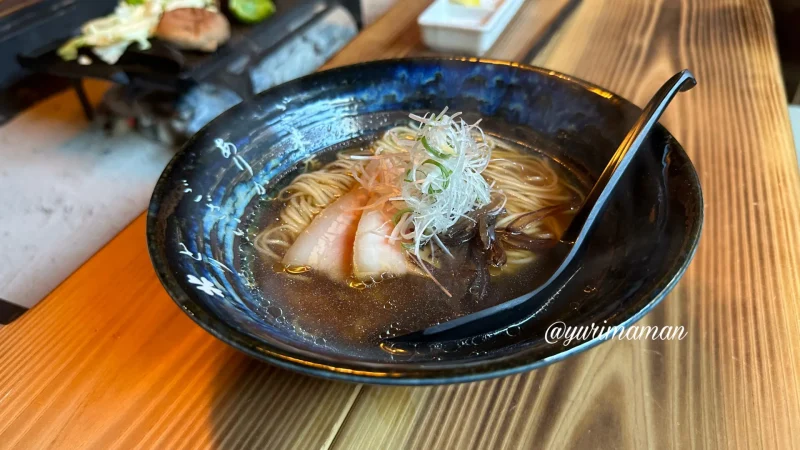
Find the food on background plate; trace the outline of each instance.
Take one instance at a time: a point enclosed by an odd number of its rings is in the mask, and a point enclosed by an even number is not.
[[[230,25],[227,19],[220,13],[201,8],[181,8],[165,12],[162,17],[155,32],[155,37],[171,43],[182,49],[197,50],[208,52],[212,52],[230,39]]]
[[[142,50],[150,48],[149,39],[154,33],[164,12],[182,8],[205,8],[213,11],[217,9],[215,0],[122,0],[113,13],[105,17],[92,20],[82,26],[80,36],[71,39],[58,49],[59,56],[65,60],[75,60],[78,56],[78,50],[82,47],[91,47],[93,53],[106,63],[113,64],[117,62],[130,44],[137,43]]]
[[[272,0],[228,0],[228,8],[231,14],[238,20],[243,23],[250,24],[254,24],[262,21],[274,14],[276,8]]]
[[[78,58],[78,50],[82,47],[90,47],[95,55],[108,64],[115,64],[131,44],[136,43],[142,51],[150,48],[149,39],[155,35],[184,49],[198,50],[210,52],[214,51],[230,38],[230,26],[225,16],[219,12],[217,0],[122,0],[112,14],[88,22],[81,27],[81,35],[71,39],[58,49],[58,54],[62,59],[70,61]],[[269,0],[232,0],[228,6],[232,14],[241,21],[247,23],[255,23],[265,19],[275,13],[275,5]],[[174,10],[191,10],[173,14]],[[162,27],[160,23],[165,17],[167,21]]]

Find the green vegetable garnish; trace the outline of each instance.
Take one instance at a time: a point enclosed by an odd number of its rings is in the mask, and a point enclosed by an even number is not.
[[[392,220],[395,225],[397,225],[399,221],[405,213],[413,212],[413,209],[409,208],[407,208],[399,211],[393,216]]]
[[[443,165],[443,164],[438,161],[431,159],[427,159],[420,165],[430,164],[434,165],[439,168],[445,178],[449,178],[449,177],[452,173],[452,171]]]
[[[71,61],[77,59],[78,55],[78,49],[86,45],[86,39],[81,36],[71,39],[63,45],[57,50],[57,54],[65,61]]]
[[[450,177],[452,175],[452,171],[439,162],[432,159],[428,159],[423,162],[422,165],[429,164],[433,165],[439,168],[441,172],[445,179],[444,183],[441,190],[437,190],[429,186],[428,193],[430,195],[437,194],[442,192],[449,187]]]
[[[272,0],[229,0],[228,7],[231,13],[240,21],[247,24],[254,24],[263,21],[275,13],[276,8]]]
[[[125,2],[129,5],[141,5],[145,3],[145,0],[125,0]]]
[[[443,189],[435,189],[431,186],[429,186],[428,190],[428,194],[431,195],[439,194],[439,193],[443,192]],[[449,182],[446,179],[444,188],[446,188],[448,186]]]
[[[411,179],[411,169],[408,169],[405,176],[404,181],[410,183],[415,181]],[[418,172],[422,174],[423,177],[427,177],[428,174],[425,172],[418,169],[417,170]]]
[[[426,137],[423,136],[420,140],[423,146],[427,152],[438,158],[443,159],[447,159],[451,156],[437,150],[432,146],[428,142]]]

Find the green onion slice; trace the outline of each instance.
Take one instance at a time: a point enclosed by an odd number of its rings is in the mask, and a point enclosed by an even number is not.
[[[410,208],[406,208],[399,211],[393,216],[392,220],[395,225],[397,225],[404,214],[411,212],[414,210]]]
[[[442,159],[449,159],[450,155],[441,152],[437,150],[432,146],[430,144],[424,135],[420,140],[423,146],[427,152],[436,157]]]

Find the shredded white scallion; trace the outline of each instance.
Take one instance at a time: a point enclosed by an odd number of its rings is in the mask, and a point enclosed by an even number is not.
[[[373,155],[354,155],[354,159],[370,160],[361,173],[353,175],[363,186],[372,191],[378,190],[385,193],[385,201],[375,207],[381,206],[390,200],[400,213],[390,237],[411,240],[410,251],[420,260],[420,249],[432,241],[447,254],[451,253],[436,236],[450,228],[469,213],[490,203],[491,188],[482,175],[491,158],[491,149],[478,125],[480,121],[470,125],[460,118],[461,112],[448,116],[446,107],[440,114],[410,115],[411,119],[418,123],[417,127],[399,128],[387,135],[386,143],[377,146]]]
[[[461,119],[453,120],[460,115],[446,116],[447,108],[436,117],[417,118],[422,125],[418,137],[410,152],[411,158],[409,175],[402,183],[402,197],[411,210],[415,229],[415,255],[421,247],[438,234],[447,230],[468,213],[488,204],[490,200],[490,187],[481,174],[488,164],[491,157],[489,146],[475,139],[473,133],[483,133],[476,125],[469,125]],[[422,177],[423,183],[416,183]]]

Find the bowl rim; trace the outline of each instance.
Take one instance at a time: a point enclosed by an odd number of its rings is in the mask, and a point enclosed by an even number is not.
[[[479,381],[521,373],[546,366],[587,350],[614,337],[606,333],[542,358],[513,363],[524,355],[524,351],[471,362],[459,360],[458,367],[438,366],[423,370],[395,372],[371,369],[385,364],[368,362],[331,365],[329,361],[282,349],[251,337],[208,313],[188,296],[168,270],[168,262],[161,257],[155,236],[160,201],[174,165],[191,146],[197,138],[205,133],[212,123],[222,120],[261,98],[288,85],[302,83],[310,79],[372,66],[423,63],[448,62],[452,61],[507,66],[550,77],[555,77],[579,86],[591,93],[641,111],[639,107],[623,97],[599,86],[576,77],[528,64],[476,57],[414,57],[385,59],[347,65],[315,72],[261,92],[249,101],[244,101],[227,110],[202,128],[183,145],[166,166],[156,184],[148,206],[146,229],[148,253],[158,278],[170,298],[198,325],[213,336],[245,354],[286,369],[317,377],[349,382],[390,385],[438,385]],[[681,253],[651,291],[649,302],[625,320],[613,325],[627,327],[638,321],[658,305],[675,286],[683,275],[696,254],[704,222],[704,203],[700,181],[695,168],[682,146],[666,128],[658,124],[671,139],[673,149],[685,163],[684,168],[697,196],[697,215],[687,232]],[[511,365],[499,368],[494,367],[505,360],[512,361]],[[243,338],[238,340],[232,339],[224,333]]]

